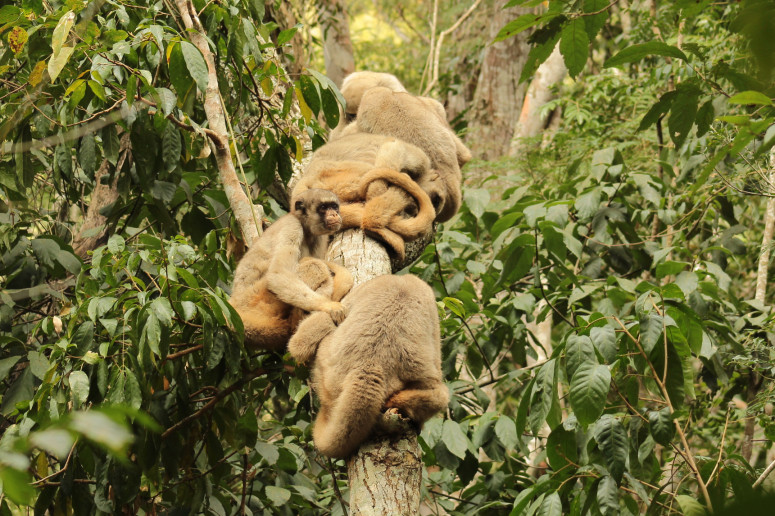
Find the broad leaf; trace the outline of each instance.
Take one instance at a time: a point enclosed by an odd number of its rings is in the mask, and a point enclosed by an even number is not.
[[[578,420],[585,425],[591,424],[599,418],[603,411],[611,380],[611,374],[607,366],[599,365],[589,362],[585,362],[578,367],[571,382],[569,395],[572,408]]]

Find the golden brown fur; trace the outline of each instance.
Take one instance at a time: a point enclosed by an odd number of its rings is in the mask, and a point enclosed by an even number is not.
[[[304,273],[308,283],[300,278],[299,261],[306,257],[323,258],[328,247],[328,236],[341,228],[339,201],[331,191],[313,189],[302,193],[294,201],[292,212],[280,218],[268,228],[244,256],[236,269],[230,301],[242,318],[247,341],[252,345],[269,349],[276,349],[282,345],[277,342],[287,331],[285,320],[291,316],[291,311],[288,307],[287,317],[283,304],[308,312],[320,310],[326,312],[338,323],[344,318],[345,310],[342,304],[336,300],[332,300],[333,286],[324,288],[326,280],[319,280],[323,270],[330,272],[324,263],[305,262]],[[336,274],[345,274],[337,269]]]
[[[420,148],[430,159],[431,168],[437,171],[445,187],[444,204],[437,219],[441,221],[449,220],[459,209],[462,199],[460,187],[462,178],[460,167],[471,159],[471,153],[454,133],[447,123],[443,106],[433,99],[425,97],[417,97],[405,92],[399,92],[383,87],[371,87],[363,93],[355,122],[331,137],[339,139],[348,139],[358,132],[391,136],[412,144]]]
[[[385,241],[402,259],[404,253],[404,242],[418,238],[431,230],[436,213],[433,200],[439,203],[443,194],[443,186],[438,175],[429,168],[429,159],[419,148],[388,136],[357,133],[348,138],[332,141],[317,150],[306,171],[293,190],[292,199],[311,188],[321,188],[334,191],[343,203],[341,210],[343,228],[358,227]]]
[[[339,124],[332,132],[332,138],[338,132],[355,120],[361,100],[365,91],[374,87],[385,87],[393,91],[407,91],[399,80],[393,74],[367,71],[361,71],[349,74],[342,83],[341,92],[345,100],[345,106],[343,116]]]
[[[337,327],[325,313],[315,313],[304,319],[289,343],[289,351],[301,364],[314,359],[312,370],[313,387],[320,400],[321,407],[313,432],[315,444],[321,453],[331,457],[345,457],[354,452],[369,435],[383,409],[393,408],[420,424],[447,406],[450,396],[441,374],[440,333],[435,297],[430,287],[417,277],[385,275],[375,278],[354,288],[342,301],[348,310],[348,317]]]
[[[292,306],[282,301],[268,289],[266,277],[262,277],[251,289],[253,293],[238,309],[245,329],[245,342],[247,347],[279,351],[284,349],[293,332],[308,312],[300,308]],[[300,259],[297,269],[297,276],[313,291],[334,301],[340,301],[353,285],[353,275],[342,266],[310,257]],[[234,305],[234,296],[231,301]]]

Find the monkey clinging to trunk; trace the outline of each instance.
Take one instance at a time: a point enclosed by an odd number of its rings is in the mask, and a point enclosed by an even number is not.
[[[343,458],[353,453],[370,434],[383,409],[395,409],[420,425],[448,405],[449,393],[442,379],[439,322],[434,293],[430,287],[417,277],[409,275],[386,275],[377,277],[354,288],[342,301],[348,311],[348,317],[337,327],[326,313],[315,313],[304,319],[289,342],[289,351],[298,362],[306,362],[314,358],[312,369],[313,387],[319,398],[321,407],[313,432],[314,443],[320,452],[331,457]]]
[[[310,189],[299,195],[294,201],[291,213],[280,218],[267,229],[241,260],[236,270],[230,302],[241,316],[244,325],[246,341],[249,345],[266,349],[282,349],[301,316],[300,311],[322,311],[338,324],[345,318],[345,308],[338,300],[352,287],[352,277],[346,269],[322,261],[328,246],[328,237],[340,229],[342,220],[339,211],[339,201],[336,195],[326,190]]]

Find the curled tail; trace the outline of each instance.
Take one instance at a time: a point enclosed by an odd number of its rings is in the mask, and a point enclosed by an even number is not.
[[[419,211],[415,217],[408,219],[394,217],[388,228],[405,237],[414,238],[430,230],[436,216],[435,209],[427,193],[413,180],[406,174],[387,168],[374,168],[365,174],[361,179],[360,188],[362,198],[366,198],[368,188],[371,183],[378,180],[383,180],[401,188],[414,198],[418,205]]]
[[[323,405],[314,427],[313,436],[316,447],[324,455],[336,458],[344,458],[355,452],[369,435],[379,416],[387,395],[383,370],[377,366],[350,372],[345,379],[343,388],[340,394],[333,402],[332,406]]]

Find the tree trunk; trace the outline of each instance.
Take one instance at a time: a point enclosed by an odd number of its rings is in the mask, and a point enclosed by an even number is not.
[[[417,433],[407,422],[395,416],[383,416],[378,430],[347,462],[350,491],[350,510],[352,515],[368,516],[391,515],[415,515],[419,512],[422,471],[422,455],[417,439]],[[392,274],[389,255],[381,244],[365,235],[362,230],[348,230],[337,234],[329,248],[327,259],[343,265],[353,274],[355,286],[381,275]]]
[[[505,155],[508,151],[524,97],[525,85],[518,82],[529,51],[526,31],[518,35],[493,44],[486,48],[471,111],[472,115],[469,125],[468,142],[475,155],[483,159],[492,159]],[[492,41],[504,25],[521,15],[533,11],[525,8],[513,8],[503,9],[506,0],[498,0],[494,8],[488,30],[488,39]]]
[[[129,133],[125,133],[121,136],[118,162],[116,166],[114,180],[110,183],[102,183],[100,179],[109,172],[110,163],[107,158],[103,160],[102,164],[95,174],[96,186],[92,192],[86,216],[77,234],[74,238],[72,246],[75,254],[82,258],[86,257],[88,251],[93,250],[104,242],[107,235],[106,218],[100,211],[118,200],[118,193],[116,186],[120,172],[127,158],[131,153],[130,149],[131,145]]]
[[[526,148],[523,139],[538,137],[547,125],[546,120],[541,115],[541,110],[553,97],[551,87],[562,80],[568,72],[562,56],[558,44],[547,60],[539,66],[525,96],[510,152],[513,157],[519,154]]]
[[[196,10],[190,0],[176,0],[176,4],[191,41],[203,55],[208,68],[208,82],[204,99],[204,108],[209,124],[210,129],[207,133],[215,149],[215,156],[222,185],[230,206],[239,225],[245,243],[250,247],[259,235],[259,221],[251,201],[243,189],[235,170],[230,148],[226,122],[226,117],[220,95],[218,83],[218,72],[216,68],[215,61]]]
[[[345,2],[341,0],[324,0],[318,3],[318,17],[324,40],[323,48],[326,74],[339,88],[345,76],[353,72],[355,68],[354,62],[353,51]]]

